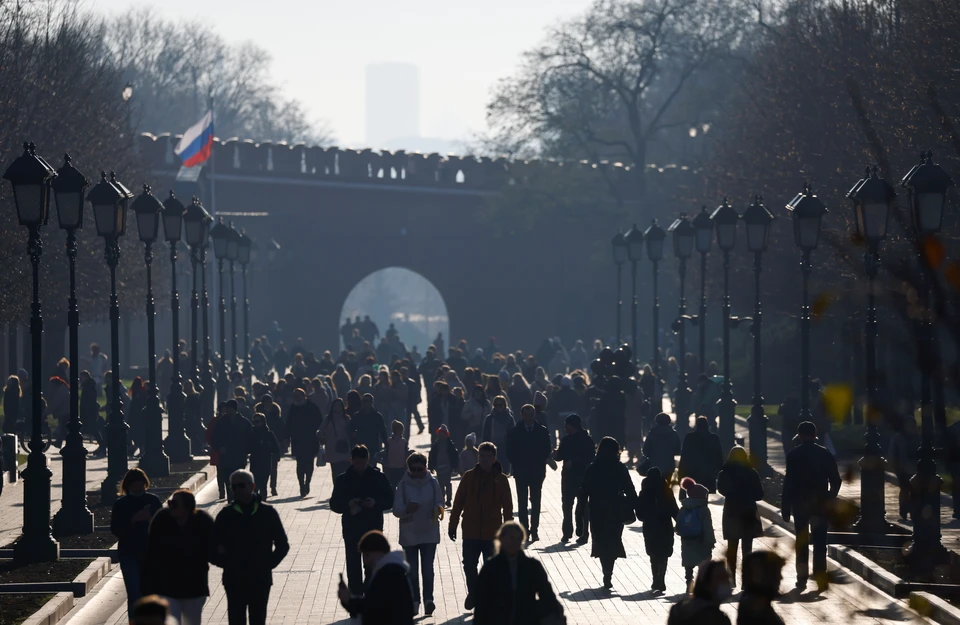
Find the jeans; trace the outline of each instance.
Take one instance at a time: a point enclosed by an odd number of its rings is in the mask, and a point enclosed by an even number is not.
[[[204,596],[192,598],[176,598],[164,597],[169,604],[170,612],[170,616],[180,625],[201,625],[202,610],[207,599],[208,598]]]
[[[256,471],[251,471],[253,474],[257,492],[263,500],[267,500],[268,490],[268,485],[270,470],[268,469],[263,469]]]
[[[363,594],[364,586],[364,580],[369,577],[371,571],[364,566],[361,555],[357,547],[361,535],[345,535],[344,538],[346,561],[348,587],[351,593],[358,595]]]
[[[815,577],[827,572],[827,534],[828,528],[826,515],[818,515],[794,514],[794,521],[796,532],[796,568],[798,581],[806,581],[809,575],[808,561],[809,557],[809,544],[812,537],[814,554],[813,561],[813,573]]]
[[[744,560],[752,551],[752,538],[742,538],[744,539],[730,538],[727,543],[726,554],[727,565],[730,570],[731,580],[734,584],[737,576],[737,557],[738,543],[742,543],[742,556]]]
[[[257,587],[253,586],[243,586],[236,588],[225,588],[228,606],[228,625],[246,625],[249,612],[249,625],[265,625],[270,590],[270,586]]]
[[[316,455],[304,457],[299,455],[296,459],[296,472],[298,481],[302,490],[307,490],[308,492],[314,469]]]
[[[452,485],[452,468],[440,468],[436,470],[436,476],[441,489],[442,497],[448,506],[451,504],[453,494]]]
[[[574,518],[575,520],[575,532],[577,537],[589,537],[588,511],[586,501],[579,496],[579,480],[576,487],[572,484],[562,484],[562,532],[564,537],[570,537],[574,535]],[[576,508],[574,512],[574,500],[576,500]]]
[[[414,603],[421,603],[421,596],[419,578],[422,574],[423,582],[423,601],[428,602],[434,601],[434,564],[437,547],[437,543],[426,543],[403,548],[407,562],[410,567],[408,574],[413,594]],[[418,565],[421,570],[418,573]]]
[[[541,505],[542,486],[544,478],[540,477],[529,478],[515,475],[514,477],[517,491],[518,507],[518,519],[522,526],[529,532],[538,532]],[[528,520],[528,511],[527,507],[528,497],[531,506],[529,523]]]
[[[484,562],[494,555],[494,547],[493,540],[475,539],[463,539],[462,552],[462,561],[467,584],[468,595],[472,595],[474,591],[479,576],[477,566],[481,563],[481,554]]]
[[[120,560],[120,567],[126,592],[128,609],[128,615],[132,620],[133,607],[136,602],[141,596],[141,563],[138,559],[132,558],[125,558]]]
[[[269,478],[270,484],[271,492],[276,492],[278,480],[278,470],[279,458],[273,460]]]

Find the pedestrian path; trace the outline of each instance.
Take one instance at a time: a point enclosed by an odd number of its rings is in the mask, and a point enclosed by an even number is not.
[[[669,565],[666,595],[656,598],[649,593],[652,578],[639,523],[629,527],[623,532],[627,559],[618,561],[612,593],[603,590],[599,561],[590,557],[590,545],[558,544],[561,535],[560,472],[549,471],[544,487],[540,533],[541,541],[528,547],[528,553],[542,560],[571,624],[606,624],[665,623],[670,607],[685,593],[684,572],[680,562],[679,543]],[[279,496],[269,501],[277,507],[291,542],[291,552],[275,571],[267,622],[278,625],[349,623],[348,616],[335,599],[339,573],[346,569],[338,515],[332,513],[326,504],[333,487],[330,468],[317,469],[310,498],[300,499],[293,460],[285,457],[279,467]],[[904,609],[901,603],[879,592],[852,575],[840,575],[844,579],[822,595],[812,592],[786,595],[777,608],[787,623],[839,622],[854,623],[925,622]],[[461,542],[451,542],[443,531],[436,564],[436,614],[419,622],[447,625],[472,622],[472,617],[461,609],[466,592],[460,559]],[[122,625],[126,622],[122,580],[117,568],[98,586],[98,592],[83,599],[64,622],[70,625]],[[218,569],[212,568],[210,575],[211,596],[203,612],[204,623],[226,625],[226,601]],[[755,546],[775,549],[790,560],[785,568],[784,590],[793,586],[792,540],[776,528],[766,527],[764,536]],[[198,503],[214,515],[224,503],[216,501],[216,485],[211,482],[199,494]],[[719,540],[722,498],[713,498],[710,506]],[[386,519],[386,534],[396,546],[399,522],[390,515]],[[429,441],[426,434],[413,437],[413,445],[425,451]],[[736,597],[723,609],[734,617]],[[720,540],[714,554],[719,557],[724,545]],[[633,472],[633,480],[639,487],[640,476]]]

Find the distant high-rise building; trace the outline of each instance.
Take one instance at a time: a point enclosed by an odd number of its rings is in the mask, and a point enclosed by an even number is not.
[[[394,138],[420,137],[420,92],[419,69],[415,64],[386,62],[366,65],[366,147],[379,148]]]

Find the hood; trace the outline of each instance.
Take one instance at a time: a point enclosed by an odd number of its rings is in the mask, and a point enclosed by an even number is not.
[[[681,507],[686,508],[693,508],[706,507],[708,504],[708,500],[701,498],[696,498],[686,497],[681,503]]]
[[[381,558],[374,568],[371,578],[377,574],[383,567],[390,565],[398,565],[402,567],[405,573],[409,571],[410,567],[406,561],[405,556],[403,551],[399,550],[397,551],[393,551]]]
[[[434,478],[428,471],[425,476],[421,478],[413,478],[409,472],[405,472],[403,477],[400,481],[415,489],[421,489],[430,485]]]

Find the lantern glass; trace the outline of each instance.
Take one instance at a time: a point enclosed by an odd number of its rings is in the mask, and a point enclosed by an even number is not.
[[[192,247],[202,245],[203,243],[205,233],[206,225],[202,220],[191,220],[185,222],[184,227],[187,244]]]
[[[226,259],[232,261],[237,261],[239,254],[239,236],[233,231],[227,239],[226,246]]]
[[[238,260],[241,265],[245,265],[250,262],[251,256],[252,241],[246,235],[242,234],[241,239],[238,245]]]
[[[677,234],[674,238],[674,249],[676,257],[683,259],[689,258],[692,254],[695,242],[695,235],[692,233],[686,233],[684,234]]]
[[[735,247],[736,235],[736,222],[731,223],[717,223],[717,242],[722,251],[730,251]]]
[[[708,253],[711,249],[713,234],[713,229],[697,228],[696,233],[696,247],[698,252],[703,253]]]
[[[14,196],[20,224],[25,226],[38,225],[44,223],[44,214],[45,184],[21,184],[14,185]]]
[[[814,249],[818,246],[821,218],[810,216],[808,217],[799,217],[796,222],[797,226],[797,243],[803,249]]]
[[[879,241],[886,237],[887,229],[887,222],[889,211],[889,205],[885,202],[866,202],[862,204],[864,227],[862,233],[869,241]]]
[[[632,262],[637,262],[642,260],[642,256],[644,240],[642,231],[637,228],[635,223],[632,228],[624,235],[627,245],[627,257]]]
[[[159,211],[140,211],[135,213],[136,217],[140,241],[147,243],[153,243],[157,239],[159,227]]]
[[[647,250],[649,259],[654,262],[662,261],[663,253],[663,238],[647,241]]]
[[[768,243],[769,226],[765,224],[746,224],[746,233],[748,249],[752,252],[762,252],[766,250]]]
[[[622,232],[618,232],[612,242],[612,249],[614,262],[617,266],[623,264],[627,259],[627,244]]]
[[[60,227],[65,230],[75,230],[80,226],[82,217],[83,197],[82,192],[66,191],[62,191],[54,193]]]
[[[946,198],[945,193],[931,192],[922,192],[915,195],[915,204],[916,226],[918,231],[922,234],[930,234],[938,232],[941,228],[943,212]]]
[[[182,235],[182,229],[183,223],[182,214],[174,211],[165,210],[163,213],[163,224],[166,241],[173,243],[179,241]]]
[[[98,235],[104,237],[109,238],[118,236],[120,219],[119,215],[121,211],[116,203],[93,204],[94,217]]]

